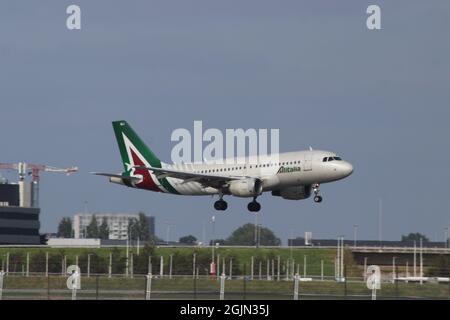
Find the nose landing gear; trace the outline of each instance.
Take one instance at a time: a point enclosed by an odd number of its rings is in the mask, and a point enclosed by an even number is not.
[[[323,199],[322,196],[319,195],[320,189],[320,185],[318,184],[314,184],[313,187],[313,191],[315,196],[314,197],[314,202],[318,203],[322,202]]]

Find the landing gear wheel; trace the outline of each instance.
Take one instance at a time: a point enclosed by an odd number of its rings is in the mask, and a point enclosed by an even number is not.
[[[214,208],[219,211],[223,211],[227,209],[227,202],[221,199],[217,201],[214,204]]]
[[[257,202],[255,200],[251,202],[250,202],[247,207],[250,212],[259,212],[261,208],[261,205]]]
[[[323,201],[322,196],[319,195],[320,189],[319,190],[320,186],[319,184],[315,184],[312,186],[315,197],[314,195],[314,202],[319,203]]]

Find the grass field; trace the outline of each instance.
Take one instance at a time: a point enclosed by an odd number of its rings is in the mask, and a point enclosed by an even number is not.
[[[77,292],[77,299],[145,299],[147,281],[145,277],[140,276],[132,278],[116,277],[94,277],[83,277],[81,283],[82,289]],[[72,292],[66,286],[66,278],[62,276],[34,277],[10,276],[5,279],[3,295],[3,299],[70,299]],[[185,278],[176,278],[152,279],[151,288],[151,299],[219,299],[220,283],[217,279],[204,278],[196,279],[184,277]],[[293,299],[293,281],[248,280],[243,279],[225,280],[225,299]],[[300,298],[307,299],[370,299],[371,293],[363,282],[338,283],[334,281],[313,281],[309,282],[300,282],[299,289]],[[450,299],[450,288],[448,284],[426,283],[422,285],[415,283],[383,283],[381,289],[377,293],[378,299]]]

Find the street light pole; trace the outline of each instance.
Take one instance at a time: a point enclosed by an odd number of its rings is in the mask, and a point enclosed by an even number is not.
[[[449,243],[448,238],[449,237],[448,234],[449,227],[445,227],[444,229],[445,233],[445,248],[448,248],[448,241]]]
[[[170,228],[170,224],[167,224],[166,231],[166,242],[168,246],[169,244],[169,238]]]
[[[254,236],[254,240],[255,246],[257,249],[258,245],[257,247],[258,231],[258,214],[259,213],[255,212],[255,221]]]
[[[212,262],[214,262],[214,254],[215,238],[215,218],[214,214],[211,218],[212,230],[211,244],[212,248]]]
[[[261,229],[262,225],[260,224],[258,224],[258,244],[257,246],[259,249],[260,243]]]
[[[357,234],[358,224],[354,224],[353,226],[354,232],[354,248],[356,248],[357,244]]]

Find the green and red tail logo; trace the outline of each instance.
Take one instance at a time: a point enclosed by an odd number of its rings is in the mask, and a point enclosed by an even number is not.
[[[139,137],[129,125],[126,121],[113,121],[113,127],[119,148],[124,168],[123,175],[136,177],[140,180],[132,185],[137,188],[146,189],[159,192],[174,193],[178,193],[168,181],[167,178],[157,179],[155,175],[148,170],[140,168],[135,168],[135,166],[140,166],[161,168],[161,162],[155,155]]]

